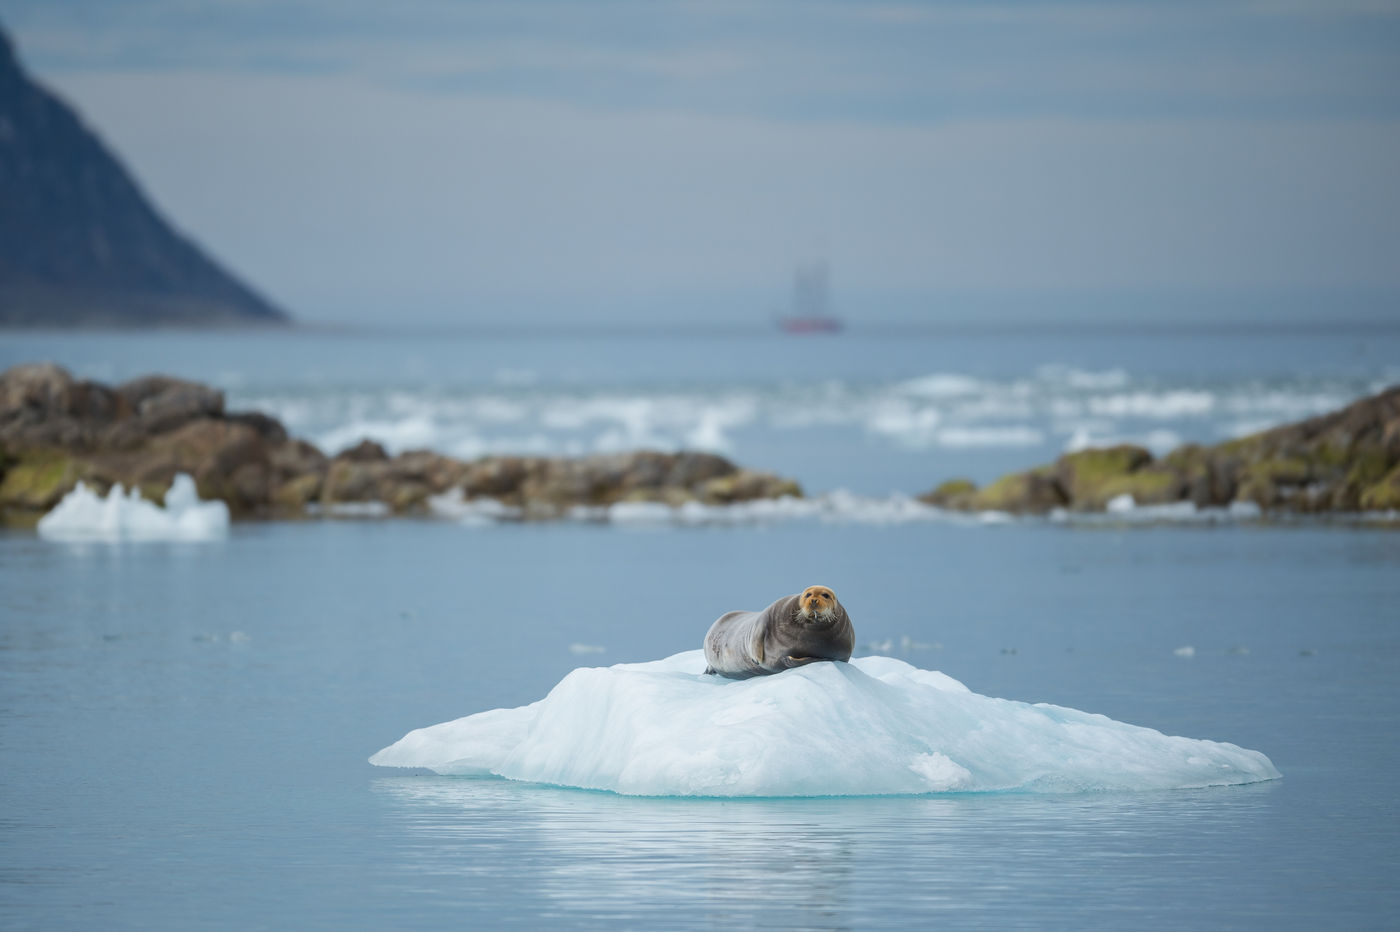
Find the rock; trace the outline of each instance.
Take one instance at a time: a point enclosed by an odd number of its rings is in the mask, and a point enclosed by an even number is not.
[[[923,502],[940,507],[955,509],[964,509],[968,507],[977,490],[976,484],[967,478],[956,478],[945,481],[930,491],[918,497]]]
[[[0,418],[15,419],[27,416],[37,419],[70,414],[74,380],[66,371],[51,363],[16,365],[0,376]]]
[[[1383,511],[1400,510],[1400,466],[1397,466],[1386,476],[1363,491],[1360,496],[1360,507],[1366,510]]]
[[[530,470],[527,461],[521,457],[503,456],[483,459],[467,465],[466,474],[460,483],[467,498],[491,497],[505,502],[518,497],[518,492]]]
[[[226,419],[230,422],[244,424],[250,427],[266,440],[272,443],[280,443],[288,440],[288,435],[284,426],[276,419],[260,412],[238,412],[226,415]],[[324,457],[320,452],[316,451],[318,456]]]
[[[286,439],[279,443],[273,443],[269,450],[269,462],[280,480],[289,480],[310,474],[319,477],[327,470],[328,460],[320,450],[305,441],[293,439]],[[267,434],[261,434],[265,439]]]
[[[711,479],[730,474],[735,470],[734,464],[720,456],[708,453],[690,452],[682,452],[670,457],[669,467],[660,481],[648,487],[672,486],[693,489]],[[634,483],[634,487],[641,487],[641,483]]]
[[[1120,445],[1115,447],[1088,449],[1064,455],[1056,462],[1055,474],[1069,507],[1078,510],[1102,511],[1108,502],[1124,494],[1132,495],[1137,504],[1161,504],[1180,500],[1187,492],[1187,484],[1181,474],[1167,465],[1154,463],[1151,453],[1143,448],[1131,445]]]
[[[381,500],[379,479],[385,472],[382,463],[337,458],[331,462],[325,477],[321,493],[321,500],[325,503],[350,502],[363,502]]]
[[[1068,500],[1063,488],[1054,474],[1053,466],[1025,473],[1014,474],[1003,477],[964,500],[961,506],[969,510],[1037,513],[1044,513],[1067,504]]]
[[[1062,455],[1055,465],[1055,478],[1063,493],[1066,503],[1076,508],[1096,510],[1102,509],[1107,501],[1126,490],[1118,488],[1123,480],[1152,461],[1152,453],[1140,447],[1129,445],[1120,445],[1115,447],[1087,449]]]
[[[80,478],[102,491],[118,482],[159,500],[178,471],[193,474],[201,497],[225,500],[234,516],[303,514],[309,504],[383,502],[397,514],[426,512],[428,497],[458,488],[469,498],[490,497],[535,518],[557,517],[577,505],[598,506],[622,501],[727,502],[802,493],[796,483],[770,474],[740,469],[724,458],[705,453],[644,451],[576,458],[490,457],[468,463],[426,450],[413,450],[391,458],[380,444],[367,439],[329,458],[309,443],[289,437],[280,421],[258,412],[226,412],[223,393],[198,383],[162,376],[137,378],[115,389],[75,379],[56,365],[18,366],[0,374],[0,519],[29,522],[63,497]]]
[[[201,419],[191,422],[176,430],[152,439],[144,452],[146,467],[139,471],[143,478],[159,479],[168,482],[176,472],[189,472],[194,476],[201,498],[217,498],[226,502],[234,515],[247,515],[259,512],[269,503],[274,480],[268,443],[250,425],[223,420]]]
[[[84,477],[83,463],[62,453],[50,451],[25,457],[9,464],[0,483],[0,507],[41,514],[54,506]]]
[[[272,504],[281,512],[294,516],[304,513],[306,506],[318,500],[321,496],[323,480],[322,475],[318,472],[297,475],[278,484],[272,492]]]
[[[787,496],[800,498],[803,494],[801,488],[796,482],[763,472],[740,469],[728,475],[712,478],[701,484],[696,497],[705,504],[726,504]]]
[[[130,405],[111,389],[98,383],[74,379],[64,369],[49,363],[14,366],[0,375],[0,437],[25,444],[80,445],[90,440],[91,429],[85,428],[85,421],[118,419],[131,415]]]
[[[167,430],[193,419],[202,417],[219,418],[224,412],[224,392],[197,383],[171,377],[152,375],[132,380],[118,387],[117,391],[149,425],[149,432],[156,433]]]
[[[362,463],[387,461],[389,458],[387,453],[381,445],[366,438],[361,440],[357,445],[344,449],[335,455],[334,460],[338,462],[355,462]]]
[[[1400,389],[1399,385],[1331,413],[1209,447],[1186,444],[1157,461],[1142,447],[1124,446],[1067,453],[1051,465],[1005,476],[983,489],[972,490],[962,481],[946,483],[920,497],[931,503],[958,509],[1042,513],[1056,507],[1098,511],[1119,495],[1131,494],[1137,504],[1162,504],[1189,500],[1201,508],[1250,501],[1266,511],[1323,512],[1387,509],[1395,499],[1395,471],[1400,464]]]

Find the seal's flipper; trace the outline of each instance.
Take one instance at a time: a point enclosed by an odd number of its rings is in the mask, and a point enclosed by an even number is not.
[[[717,671],[708,665],[704,671],[704,675],[716,675]]]

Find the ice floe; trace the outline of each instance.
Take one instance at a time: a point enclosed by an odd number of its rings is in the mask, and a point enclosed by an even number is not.
[[[978,696],[953,678],[888,657],[861,657],[847,663],[819,663],[741,682],[703,674],[704,656],[698,649],[653,662],[575,669],[538,702],[514,709],[497,709],[414,731],[369,758],[373,765],[426,768],[441,774],[486,776],[635,795],[740,797],[921,794],[945,792],[1066,792],[1155,790],[1253,783],[1281,776],[1264,754],[1226,743],[1178,737],[1063,707]]]
[[[119,484],[113,486],[104,499],[81,482],[38,522],[38,535],[47,539],[77,541],[173,540],[177,541],[214,539],[226,536],[229,525],[229,510],[222,501],[203,501],[199,499],[193,478],[183,473],[176,476],[165,496],[165,508],[142,498],[138,489],[127,491]]]

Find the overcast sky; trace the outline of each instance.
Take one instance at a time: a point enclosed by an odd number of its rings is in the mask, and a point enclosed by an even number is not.
[[[80,110],[177,226],[301,320],[350,323],[398,320],[438,325],[536,321],[761,323],[787,300],[794,265],[820,255],[832,262],[832,302],[855,322],[964,320],[975,315],[1278,319],[1400,315],[1400,2],[939,3],[464,3],[441,0],[0,0],[0,16],[31,72]]]

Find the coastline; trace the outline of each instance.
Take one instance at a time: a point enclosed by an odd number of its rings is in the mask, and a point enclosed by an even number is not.
[[[160,503],[177,472],[194,476],[201,498],[224,501],[235,519],[460,514],[503,520],[555,520],[617,515],[618,520],[715,521],[727,510],[779,517],[849,518],[863,507],[878,522],[937,519],[995,521],[1025,516],[1084,523],[1142,523],[1265,520],[1315,516],[1394,526],[1400,509],[1400,385],[1331,412],[1211,446],[1187,444],[1157,458],[1143,447],[1126,444],[1068,452],[1049,464],[1011,473],[981,487],[966,479],[952,479],[919,496],[846,502],[838,490],[807,499],[796,480],[738,465],[716,454],[641,449],[604,455],[550,456],[489,455],[467,460],[417,448],[391,455],[369,439],[331,454],[291,435],[279,420],[259,411],[226,411],[223,391],[195,381],[148,375],[113,386],[77,378],[53,364],[23,364],[0,374],[0,525],[30,527],[81,481],[101,495],[118,483]]]

